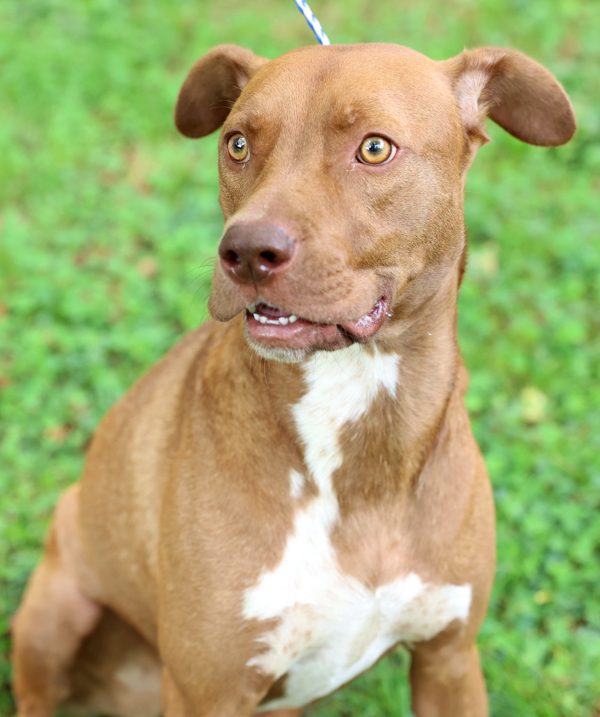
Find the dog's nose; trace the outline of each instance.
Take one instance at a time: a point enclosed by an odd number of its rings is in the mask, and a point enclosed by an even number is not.
[[[257,222],[232,225],[224,234],[219,247],[219,254],[222,265],[226,273],[239,282],[246,283],[260,283],[287,269],[291,263],[294,253],[294,240],[281,228],[273,225]]]

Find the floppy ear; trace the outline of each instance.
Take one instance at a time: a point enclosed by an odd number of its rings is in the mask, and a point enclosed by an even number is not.
[[[223,124],[233,105],[250,79],[261,66],[269,61],[265,58],[259,57],[251,52],[235,45],[221,45],[212,49],[192,66],[180,90],[176,104],[174,118],[177,129],[184,135],[191,138],[197,138],[210,134]]]
[[[488,116],[515,137],[530,144],[542,146],[559,146],[570,140],[576,129],[576,119],[570,100],[560,84],[548,70],[538,63],[520,52],[492,47],[485,47],[461,53],[454,58],[440,63],[451,81],[468,138],[479,146],[489,141],[484,125],[484,119]]]

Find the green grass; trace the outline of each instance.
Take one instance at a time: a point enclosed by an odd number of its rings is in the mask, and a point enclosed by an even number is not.
[[[0,716],[11,715],[7,623],[39,554],[52,507],[61,491],[79,476],[86,445],[101,416],[122,393],[185,332],[204,320],[210,264],[222,226],[217,200],[215,136],[190,144],[175,133],[170,116],[178,87],[191,62],[214,44],[234,41],[270,58],[314,40],[291,0],[239,1],[30,0],[18,3],[0,2],[0,348],[0,656]],[[600,240],[600,17],[595,0],[445,0],[314,1],[314,8],[333,42],[386,41],[403,43],[441,60],[469,46],[499,44],[527,51],[558,75],[573,99],[581,128],[569,146],[549,150],[525,146],[492,127],[493,144],[482,149],[470,176],[465,208],[471,243],[470,265],[460,301],[462,347],[472,378],[468,404],[494,486],[498,516],[498,568],[491,608],[479,639],[494,717],[590,717],[600,714],[600,519]],[[317,706],[314,717],[409,715],[405,655],[397,652],[351,686]]]

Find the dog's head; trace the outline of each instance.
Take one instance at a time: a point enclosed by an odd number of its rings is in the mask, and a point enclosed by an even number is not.
[[[215,320],[226,321],[244,311],[247,339],[263,356],[289,361],[300,360],[316,350],[341,348],[353,341],[367,341],[396,334],[442,287],[456,280],[465,242],[462,208],[465,174],[478,148],[488,140],[483,123],[488,115],[512,135],[528,143],[546,146],[562,145],[572,137],[576,126],[572,105],[561,86],[546,69],[521,53],[489,47],[466,52],[440,63],[407,48],[388,44],[357,45],[300,48],[270,62],[236,46],[218,46],[194,64],[180,91],[175,112],[176,127],[187,137],[203,137],[223,125],[220,140],[220,201],[226,224],[219,251],[209,308]]]

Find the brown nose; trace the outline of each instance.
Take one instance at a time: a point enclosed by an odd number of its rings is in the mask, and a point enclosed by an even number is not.
[[[246,283],[260,283],[287,269],[291,262],[294,252],[294,240],[282,229],[273,225],[257,222],[232,225],[224,234],[219,247],[219,254],[222,265],[226,273],[239,282]]]

